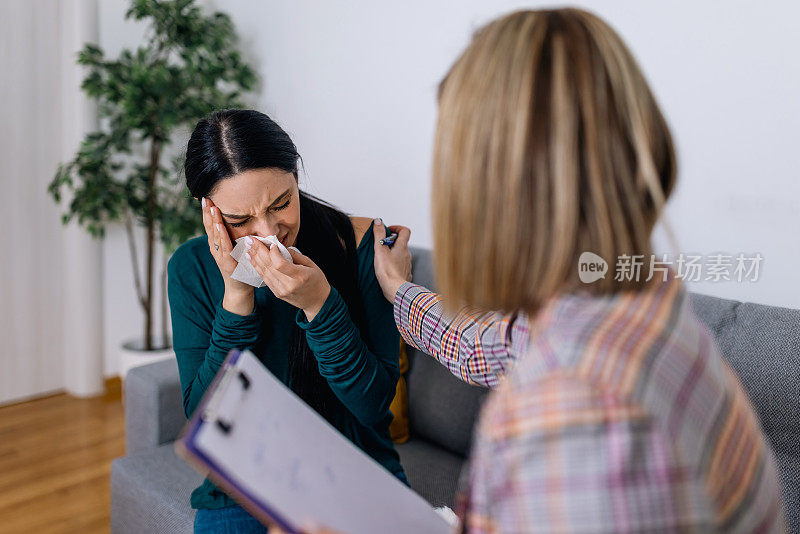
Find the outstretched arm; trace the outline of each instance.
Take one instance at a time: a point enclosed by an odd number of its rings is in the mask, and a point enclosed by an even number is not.
[[[472,384],[490,387],[498,385],[517,358],[520,350],[524,350],[528,337],[527,321],[524,316],[504,315],[498,313],[480,312],[466,308],[454,316],[448,316],[444,312],[439,295],[421,286],[406,282],[399,287],[394,300],[394,315],[396,326],[405,341],[422,351],[433,356],[456,376]]]
[[[398,236],[392,248],[381,244],[378,236],[384,232],[375,232],[375,273],[385,297],[394,304],[394,316],[396,325],[402,337],[411,345],[433,356],[449,369],[454,375],[472,384],[490,387],[497,385],[513,363],[519,352],[525,348],[528,338],[528,322],[524,315],[506,315],[463,309],[454,317],[446,317],[438,295],[422,286],[411,284],[411,255],[407,245],[411,233],[407,227],[392,226],[388,229]]]

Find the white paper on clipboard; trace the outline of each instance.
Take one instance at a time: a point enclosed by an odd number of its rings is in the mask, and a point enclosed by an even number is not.
[[[450,527],[431,507],[428,503],[342,435],[267,370],[251,352],[244,351],[227,370],[229,375],[240,378],[215,380],[198,410],[205,413],[189,422],[176,446],[177,451],[197,466],[209,469],[211,478],[223,484],[247,508],[258,517],[269,517],[291,531],[298,529],[308,521],[348,534],[399,533],[450,533]]]

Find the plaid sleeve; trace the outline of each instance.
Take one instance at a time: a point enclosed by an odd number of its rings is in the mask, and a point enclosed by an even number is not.
[[[433,356],[459,378],[475,385],[493,387],[498,384],[516,358],[519,351],[526,346],[528,337],[527,321],[523,315],[506,315],[478,311],[465,308],[453,317],[446,317],[437,294],[421,286],[406,282],[399,288],[394,301],[394,317],[401,335],[406,342],[420,350]]]
[[[641,408],[629,405],[593,387],[569,378],[552,377],[539,384],[538,390],[527,389],[523,392],[510,392],[505,383],[485,405],[473,450],[468,490],[459,500],[458,511],[467,532],[611,532],[674,531],[710,527],[709,504],[691,470],[682,466],[665,434]]]

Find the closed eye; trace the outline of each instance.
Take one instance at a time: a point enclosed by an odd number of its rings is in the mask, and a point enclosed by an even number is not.
[[[245,225],[249,220],[250,219],[246,219],[242,221],[235,223],[228,223],[230,227],[237,228]],[[288,207],[291,202],[291,198],[283,204],[279,206],[277,206],[273,208],[275,211],[279,211],[284,209]]]

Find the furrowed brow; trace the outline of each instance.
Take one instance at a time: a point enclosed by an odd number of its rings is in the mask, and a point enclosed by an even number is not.
[[[283,200],[287,195],[291,193],[291,189],[287,189],[287,190],[275,199],[270,205],[267,209],[269,209],[275,206]],[[242,220],[246,219],[250,217],[249,215],[227,214],[221,212],[221,215],[229,219]]]
[[[220,212],[222,213],[220,214],[227,218],[241,220],[249,218],[249,215],[244,215],[228,214]]]

